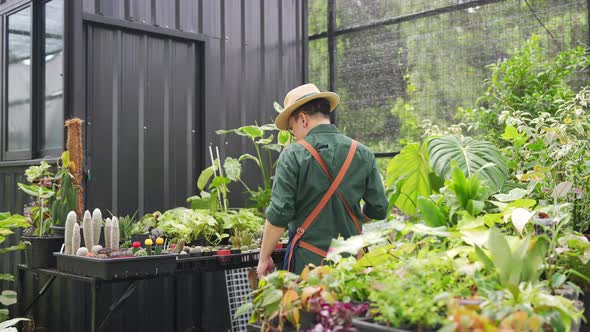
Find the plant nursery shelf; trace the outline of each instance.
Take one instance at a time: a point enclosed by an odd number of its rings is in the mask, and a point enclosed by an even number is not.
[[[176,271],[176,255],[171,254],[137,257],[113,258],[104,259],[102,258],[86,257],[54,253],[57,259],[57,270],[68,273],[106,280],[138,278],[172,274]]]

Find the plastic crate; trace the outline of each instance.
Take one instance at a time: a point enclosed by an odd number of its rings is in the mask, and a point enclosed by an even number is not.
[[[240,306],[244,304],[253,301],[249,295],[253,291],[250,287],[248,279],[249,271],[255,268],[240,268],[238,269],[225,270],[225,275],[227,294],[231,324],[231,332],[243,332],[247,330],[248,322],[251,315],[251,311],[238,317],[234,317],[235,313]]]

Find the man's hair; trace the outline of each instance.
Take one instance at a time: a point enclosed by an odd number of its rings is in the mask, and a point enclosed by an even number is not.
[[[320,99],[315,99],[308,102],[300,106],[298,109],[293,112],[291,116],[294,117],[298,116],[299,113],[304,113],[310,115],[321,114],[325,117],[329,117],[330,113],[330,104],[328,100],[323,98],[318,98]]]

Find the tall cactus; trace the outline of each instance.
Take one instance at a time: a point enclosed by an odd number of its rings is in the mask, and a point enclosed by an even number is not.
[[[77,253],[79,248],[80,248],[81,240],[80,227],[78,223],[74,223],[72,231],[71,242],[71,251],[72,255]],[[75,217],[75,213],[74,211],[74,215]]]
[[[77,218],[75,211],[70,211],[67,216],[65,224],[65,254],[74,254],[75,252],[76,251],[72,251],[72,240],[74,224],[78,225],[77,224],[76,218]],[[78,226],[78,233],[79,231],[79,224]]]
[[[117,250],[119,249],[120,235],[119,225],[119,221],[117,217],[113,216],[111,228],[110,240],[111,244],[113,250]],[[105,233],[105,237],[107,236]]]
[[[105,222],[104,236],[105,240],[105,248],[112,248],[111,236],[112,224],[112,220],[109,218],[107,218]]]
[[[92,222],[92,218],[89,211],[87,209],[84,214],[82,226],[83,228],[84,239],[84,243],[86,248],[91,248],[95,245],[94,238],[94,234]]]
[[[92,214],[94,242],[95,245],[100,244],[99,241],[100,241],[101,229],[103,225],[102,213],[101,212],[97,207],[93,212]]]

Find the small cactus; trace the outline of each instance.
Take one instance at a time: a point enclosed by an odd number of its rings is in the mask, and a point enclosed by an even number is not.
[[[73,253],[77,253],[80,248],[81,240],[80,227],[78,223],[74,223],[72,232],[70,252],[73,254]]]
[[[111,230],[110,234],[105,234],[105,239],[107,236],[110,237],[111,248],[115,251],[119,249],[120,239],[120,235],[119,220],[117,217],[113,217],[112,221],[111,222]]]
[[[140,250],[142,250],[141,245],[142,244],[138,241],[134,241],[136,242],[133,242],[132,246],[132,250],[133,254],[137,253]]]
[[[77,251],[73,250],[72,249],[72,240],[74,224],[78,225],[77,224],[76,219],[76,214],[74,211],[70,211],[67,216],[65,224],[65,254],[73,254]],[[78,233],[79,231],[79,226],[78,228]]]
[[[144,243],[146,248],[144,249],[146,250],[148,255],[153,255],[152,247],[153,243],[152,239],[148,238],[149,239],[146,239]]]
[[[104,239],[105,237],[105,247],[108,248],[112,248],[111,238],[110,233],[111,235],[112,225],[112,220],[109,218],[108,217],[105,221],[104,234],[105,234]]]
[[[145,249],[141,249],[134,253],[134,256],[139,257],[144,256],[148,256],[148,254],[146,250]]]
[[[100,245],[94,245],[91,250],[92,253],[96,254],[101,250],[104,248]]]
[[[92,224],[92,219],[89,211],[87,209],[84,214],[82,226],[83,227],[84,243],[86,248],[90,248],[94,247],[95,243],[94,240],[94,236]]]
[[[100,239],[101,231],[103,224],[102,214],[100,210],[98,208],[93,211],[92,216],[92,228],[94,237],[93,238],[93,242],[95,245],[99,244]]]
[[[181,239],[182,240],[179,240],[175,247],[174,252],[179,253],[184,249],[185,245],[185,240]]]
[[[163,238],[159,237],[156,240],[155,254],[158,255],[162,253],[162,249],[164,241]]]
[[[85,247],[80,247],[76,252],[76,256],[87,256],[89,252],[87,248]]]

